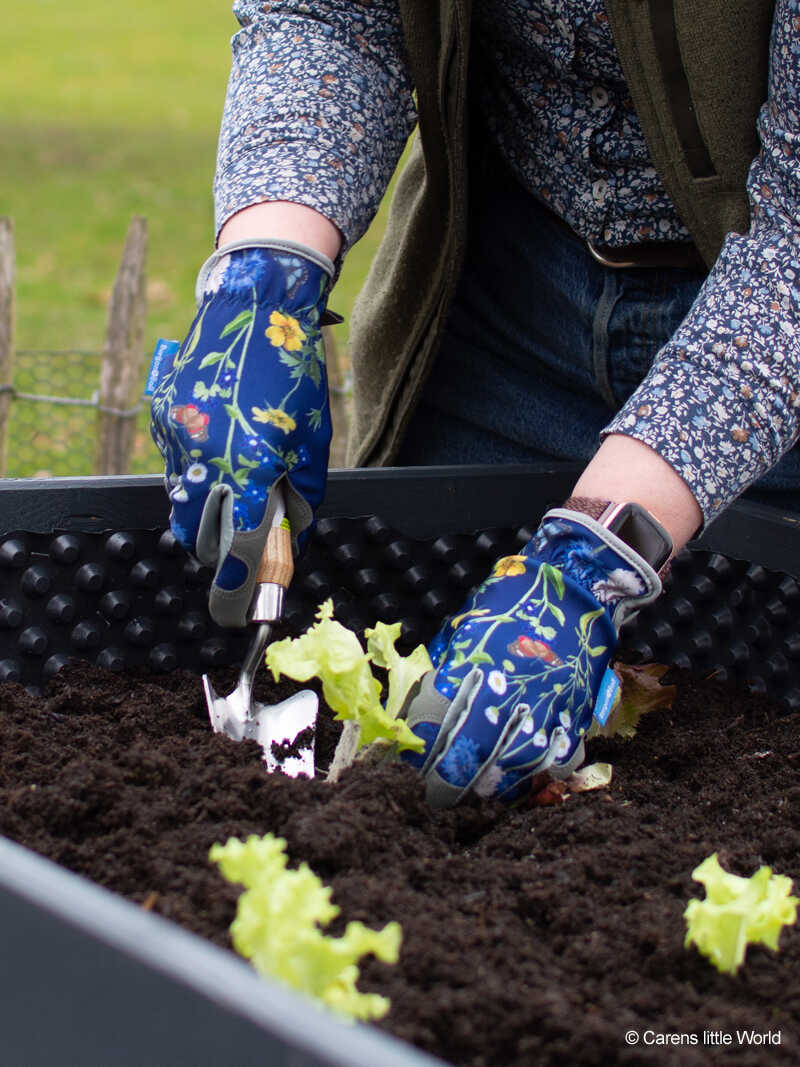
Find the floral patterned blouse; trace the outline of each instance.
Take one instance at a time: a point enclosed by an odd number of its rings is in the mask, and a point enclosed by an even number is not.
[[[800,430],[800,0],[776,0],[768,98],[758,122],[762,148],[750,171],[751,229],[746,235],[730,235],[686,320],[659,353],[647,378],[604,431],[630,434],[650,445],[676,469],[696,495],[707,522],[779,460]],[[334,221],[344,235],[344,251],[366,232],[416,118],[398,11],[392,0],[373,0],[369,5],[346,0],[236,0],[233,10],[242,27],[233,40],[233,65],[221,130],[215,192],[217,229],[235,212],[258,200],[281,199],[308,204]],[[523,184],[544,200],[582,236],[613,246],[644,240],[689,238],[652,164],[624,79],[602,0],[486,0],[474,6],[478,94],[488,135]]]

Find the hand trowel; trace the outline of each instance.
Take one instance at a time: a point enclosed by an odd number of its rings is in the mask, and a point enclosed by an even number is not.
[[[255,628],[253,638],[243,661],[235,690],[223,697],[216,695],[208,675],[203,675],[202,681],[213,730],[236,740],[251,739],[260,743],[268,773],[278,769],[292,777],[304,774],[313,778],[315,772],[313,738],[308,746],[292,750],[293,743],[303,732],[316,726],[319,698],[311,690],[304,690],[272,706],[253,701],[253,684],[256,671],[263,660],[273,626],[282,616],[285,592],[291,581],[294,571],[291,538],[282,486],[277,484],[271,491],[277,495],[277,504],[260,563],[256,587],[248,617],[250,626]]]

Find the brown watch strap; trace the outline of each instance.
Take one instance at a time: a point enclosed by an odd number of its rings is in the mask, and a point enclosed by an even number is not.
[[[571,510],[585,514],[597,521],[603,513],[609,506],[613,502],[606,500],[602,500],[595,498],[572,496],[567,499],[562,506],[567,510]]]

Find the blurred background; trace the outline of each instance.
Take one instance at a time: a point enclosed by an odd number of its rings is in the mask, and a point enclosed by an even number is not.
[[[229,1],[141,0],[134,4],[110,4],[105,0],[30,0],[5,6],[0,68],[0,139],[4,158],[0,173],[0,217],[9,220],[0,234],[7,283],[11,275],[15,325],[12,341],[0,355],[0,412],[6,477],[96,474],[102,405],[127,413],[122,421],[134,431],[126,465],[131,473],[158,473],[162,464],[148,433],[147,403],[140,397],[156,338],[183,338],[193,314],[195,274],[213,247],[212,183],[218,131],[230,62],[230,38],[237,28]],[[134,403],[113,392],[104,396],[100,387],[104,348],[108,359],[109,305],[130,225],[135,215],[146,218],[147,240],[143,342],[146,357]],[[383,230],[386,203],[370,231],[350,254],[330,305],[347,320],[332,330],[333,378],[340,410],[347,408],[347,330],[350,310]],[[341,458],[341,427],[335,459]]]

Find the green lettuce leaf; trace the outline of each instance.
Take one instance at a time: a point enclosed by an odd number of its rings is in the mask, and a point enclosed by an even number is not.
[[[394,645],[401,635],[402,623],[386,624],[379,621],[374,628],[365,630],[368,656],[376,666],[384,668],[388,671],[388,694],[385,706],[386,711],[393,719],[399,714],[409,690],[426,672],[433,669],[427,649],[422,645],[417,646],[408,656],[402,656]]]
[[[748,879],[724,871],[715,852],[691,872],[694,879],[704,884],[707,893],[704,900],[691,899],[684,913],[687,929],[685,947],[694,943],[719,971],[735,974],[744,961],[747,945],[759,943],[777,951],[779,935],[784,925],[792,925],[796,920],[798,898],[790,896],[793,881],[784,875],[772,875],[772,869],[764,865]]]
[[[228,881],[246,886],[239,898],[236,916],[230,928],[235,949],[252,962],[257,971],[319,1001],[346,1018],[366,1020],[380,1018],[387,1013],[391,1003],[380,995],[359,993],[355,984],[360,974],[356,961],[369,952],[388,964],[397,962],[402,935],[400,924],[391,921],[380,932],[350,921],[341,937],[327,937],[319,927],[327,925],[340,911],[330,900],[331,892],[304,862],[296,870],[286,870],[285,840],[269,834],[262,837],[251,835],[245,842],[231,837],[225,845],[213,844],[209,854]]]
[[[390,740],[402,748],[422,751],[425,743],[411,731],[405,721],[395,718],[403,699],[397,699],[404,681],[390,681],[392,673],[402,674],[405,681],[416,678],[422,661],[418,649],[407,658],[413,662],[406,668],[405,659],[394,648],[393,642],[399,635],[399,623],[393,639],[388,634],[393,627],[375,628],[371,652],[365,652],[356,635],[333,618],[333,601],[328,599],[318,610],[315,623],[300,637],[275,642],[267,648],[266,663],[276,681],[282,674],[302,682],[316,676],[321,680],[324,698],[339,720],[352,719],[360,725],[360,745],[367,745],[378,739]],[[371,664],[375,655],[390,671],[389,700],[392,710],[381,705],[381,683],[373,676]]]

